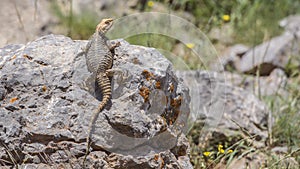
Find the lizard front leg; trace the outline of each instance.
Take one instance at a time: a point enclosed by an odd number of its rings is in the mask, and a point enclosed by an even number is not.
[[[109,42],[107,42],[107,45],[109,49],[113,54],[115,49],[115,48],[121,46],[121,43],[119,42],[115,43]]]

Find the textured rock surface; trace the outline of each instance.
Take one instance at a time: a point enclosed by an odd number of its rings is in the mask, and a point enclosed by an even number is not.
[[[87,69],[84,56],[81,52],[86,43],[82,41],[74,41],[63,36],[47,35],[25,45],[11,45],[0,49],[0,76],[1,80],[0,87],[0,165],[9,165],[18,164],[23,167],[36,166],[43,168],[51,167],[82,168],[85,153],[87,131],[91,116],[101,99],[101,95],[94,86],[93,75]],[[127,42],[120,40],[122,45],[116,51],[117,57],[113,66],[122,70],[123,74],[117,74],[112,78],[113,89],[112,104],[99,115],[93,130],[92,141],[92,151],[87,157],[84,168],[192,168],[188,159],[189,147],[188,142],[181,131],[186,129],[186,120],[189,114],[189,100],[188,91],[172,71],[172,65],[159,53],[155,49],[129,45]]]
[[[300,56],[300,40],[293,35],[294,34],[286,33],[282,35],[274,38],[269,41],[267,41],[257,46],[250,50],[244,55],[242,56],[238,70],[245,73],[255,74],[259,70],[260,75],[268,75],[276,68],[280,68],[284,69],[287,64],[292,57]],[[299,62],[298,65],[299,67]]]
[[[241,44],[238,44],[228,48],[219,58],[221,60],[217,60],[220,62],[220,64],[216,64],[212,66],[212,69],[218,71],[223,71],[224,69],[228,71],[235,70],[238,68],[240,63],[241,57],[243,55],[249,50],[249,47],[246,46]],[[219,67],[221,63],[222,67]]]
[[[221,73],[201,71],[188,71],[184,72],[177,72],[178,76],[183,78],[185,83],[189,86],[191,98],[191,118],[193,122],[200,119],[205,122],[206,126],[215,131],[222,136],[243,136],[245,131],[246,132],[251,135],[256,135],[257,146],[262,146],[267,137],[268,115],[268,110],[265,104],[259,100],[252,94],[238,87],[236,87],[227,82],[226,75]]]
[[[279,68],[288,71],[289,67],[300,67],[299,57],[300,53],[300,15],[293,15],[288,17],[287,17],[280,21],[279,25],[285,29],[285,32],[281,35],[273,38],[269,40],[250,49],[243,45],[238,44],[228,48],[222,55],[219,59],[215,61],[216,63],[211,66],[212,69],[218,71],[223,71],[224,69],[228,71],[237,70],[242,73],[251,74],[255,74],[259,71],[260,75],[264,76],[268,75],[275,69]]]
[[[299,38],[300,32],[300,15],[292,15],[290,16],[289,16],[283,19],[279,22],[279,25],[284,28],[286,32],[290,32],[289,33],[298,35]]]
[[[223,72],[224,81],[226,80],[227,83],[244,89],[250,93],[252,93],[256,95],[257,96],[274,96],[278,94],[282,96],[288,95],[287,91],[286,90],[286,84],[288,83],[288,79],[284,71],[280,69],[274,69],[269,76],[262,76],[260,77],[248,75],[243,75],[232,73],[227,72]]]

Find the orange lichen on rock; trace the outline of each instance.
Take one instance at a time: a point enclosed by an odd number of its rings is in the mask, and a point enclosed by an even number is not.
[[[179,108],[181,104],[182,98],[182,96],[178,96],[180,97],[171,100],[171,106],[174,108]]]
[[[161,169],[163,168],[165,164],[164,159],[162,159],[161,165]]]
[[[42,87],[42,91],[44,92],[48,89],[47,88],[44,84]]]
[[[161,89],[161,82],[160,81],[156,81],[155,85],[156,89]]]
[[[10,99],[10,103],[13,103],[17,100],[19,99],[16,97],[15,97]]]
[[[172,82],[169,87],[170,92],[173,92],[174,90],[174,86]]]
[[[152,73],[147,70],[143,70],[142,74],[146,79],[148,81],[152,78],[154,77],[153,73]]]
[[[149,100],[149,96],[150,92],[149,88],[148,88],[144,86],[140,88],[140,90],[139,94],[143,97],[145,102],[147,102]]]
[[[168,117],[168,124],[171,125],[175,122],[180,113],[180,109],[182,98],[182,96],[180,96],[177,98],[171,99],[170,105],[171,105],[173,110],[173,114]]]

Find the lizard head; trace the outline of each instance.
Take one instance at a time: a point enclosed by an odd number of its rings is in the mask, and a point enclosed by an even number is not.
[[[113,19],[109,18],[107,19],[102,19],[100,23],[97,25],[96,30],[97,32],[106,33],[111,27],[113,23]]]

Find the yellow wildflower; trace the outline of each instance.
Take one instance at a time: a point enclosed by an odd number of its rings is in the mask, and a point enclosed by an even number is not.
[[[204,152],[203,155],[207,157],[211,155],[211,152]]]
[[[218,152],[223,154],[225,151],[223,148],[223,145],[218,145]]]
[[[229,154],[233,152],[233,150],[232,150],[231,149],[226,152]]]
[[[230,21],[230,15],[226,15],[228,14],[222,16],[223,21],[227,22]]]
[[[147,5],[149,6],[147,7],[153,7],[154,3],[153,1],[148,1]]]
[[[195,44],[193,43],[187,43],[186,46],[191,49],[194,48]]]

